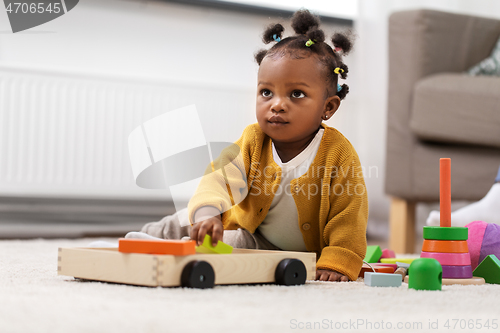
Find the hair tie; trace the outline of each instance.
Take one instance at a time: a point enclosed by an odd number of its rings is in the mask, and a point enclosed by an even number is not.
[[[280,42],[281,40],[282,39],[278,36],[276,35],[278,34],[274,34],[273,37],[273,38],[276,42]]]
[[[334,69],[334,73],[338,74],[343,73],[344,73],[344,70],[342,68],[338,67]]]
[[[337,84],[337,92],[340,92],[342,90],[342,86],[339,84]]]
[[[309,39],[305,44],[306,47],[310,47],[312,45],[316,43],[312,40],[310,39]]]

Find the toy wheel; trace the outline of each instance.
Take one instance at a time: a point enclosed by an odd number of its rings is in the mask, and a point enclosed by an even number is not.
[[[212,267],[208,262],[204,261],[190,261],[184,268],[181,275],[181,286],[185,287],[202,289],[209,288],[213,288],[215,280],[215,276],[214,271]]]
[[[278,265],[275,272],[275,280],[277,284],[282,285],[290,286],[291,285],[300,285],[305,284],[307,274],[305,266],[301,260],[295,259],[283,259]]]

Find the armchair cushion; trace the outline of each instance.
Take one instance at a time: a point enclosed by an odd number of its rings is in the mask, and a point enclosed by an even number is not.
[[[457,73],[444,73],[426,77],[418,81],[415,86],[410,119],[410,127],[412,131],[420,140],[443,143],[474,145],[489,147],[500,147],[500,78],[488,76],[473,76]]]

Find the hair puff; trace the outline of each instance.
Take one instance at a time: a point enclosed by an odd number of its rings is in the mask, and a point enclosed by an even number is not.
[[[341,86],[341,90],[337,92],[337,96],[342,100],[345,98],[349,91],[349,86],[346,84],[342,84]]]
[[[348,70],[348,66],[343,63],[339,63],[338,66],[338,67],[342,69],[344,71],[341,71],[340,75],[342,79],[346,79],[347,78]]]
[[[296,12],[293,16],[291,25],[294,30],[297,34],[305,35],[307,32],[313,28],[319,28],[319,19],[308,11],[309,10],[302,9]]]
[[[342,33],[335,33],[332,38],[331,40],[335,48],[336,49],[340,48],[342,51],[342,55],[347,55],[352,49],[353,44],[351,40],[353,38],[352,37]]]
[[[264,58],[268,52],[269,51],[265,49],[261,49],[256,53],[254,57],[259,66]]]
[[[276,34],[276,37],[282,38],[282,34],[284,30],[284,28],[281,24],[277,23],[279,24],[271,24],[265,31],[263,35],[262,39],[265,44],[268,44],[275,41],[274,37]]]
[[[319,29],[315,28],[314,28],[310,30],[309,30],[306,35],[308,38],[316,42],[320,43],[325,41],[325,35],[323,31]]]

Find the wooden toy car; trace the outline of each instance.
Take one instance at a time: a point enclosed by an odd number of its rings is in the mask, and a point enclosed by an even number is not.
[[[168,287],[179,286],[197,288],[211,288],[216,284],[220,285],[229,284],[272,283],[283,285],[297,285],[304,284],[307,279],[314,279],[316,271],[316,253],[238,249],[234,249],[232,254],[207,254],[203,253],[188,255],[167,255],[128,253],[120,253],[117,248],[59,248],[58,265],[58,274],[83,279],[146,286],[157,286]]]

